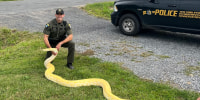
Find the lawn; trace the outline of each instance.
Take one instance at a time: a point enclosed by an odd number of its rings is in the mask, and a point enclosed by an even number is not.
[[[110,20],[110,18],[111,20],[110,15],[113,11],[113,3],[115,2],[102,2],[104,3],[99,3],[89,4],[84,7],[81,8],[88,13],[97,17],[106,19]]]
[[[10,100],[27,99],[58,100],[64,100],[62,99],[71,100],[105,100],[102,92],[102,88],[94,86],[82,87],[75,88],[65,87],[59,85],[48,80],[44,76],[45,68],[43,64],[44,59],[46,52],[42,51],[45,47],[43,40],[43,33],[36,33],[22,32],[5,28],[0,28],[0,79],[0,100]],[[84,54],[76,53],[75,58],[75,64],[74,62],[75,69],[71,70],[65,67],[66,61],[66,57],[67,49],[62,48],[59,53],[57,57],[53,63],[56,67],[55,74],[59,75],[64,78],[68,80],[76,80],[90,78],[101,78],[106,80],[110,83],[112,90],[113,94],[125,99],[136,100],[195,100],[200,94],[194,92],[188,91],[183,91],[173,88],[169,86],[158,83],[154,83],[148,80],[141,79],[136,76],[130,70],[126,69],[115,63],[108,62],[104,62],[101,60],[96,58],[90,57]]]

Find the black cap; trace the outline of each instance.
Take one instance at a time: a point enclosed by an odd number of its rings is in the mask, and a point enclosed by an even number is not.
[[[64,13],[63,9],[60,8],[56,10],[56,14],[64,14]]]

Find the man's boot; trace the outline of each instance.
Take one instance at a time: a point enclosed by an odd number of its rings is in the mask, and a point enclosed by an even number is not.
[[[73,68],[72,63],[68,63],[66,66],[70,69],[74,69],[74,66]]]

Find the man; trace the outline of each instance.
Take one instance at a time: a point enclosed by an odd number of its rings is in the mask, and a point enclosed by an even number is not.
[[[72,65],[72,64],[74,60],[75,44],[72,40],[73,39],[73,35],[72,33],[70,24],[63,20],[64,16],[65,16],[64,13],[63,9],[60,8],[56,10],[55,19],[51,20],[48,24],[46,24],[43,32],[44,34],[44,41],[45,45],[49,48],[57,48],[58,52],[61,46],[69,48],[68,49],[67,64],[66,66],[71,69],[75,69],[74,68]],[[57,54],[54,52],[49,52],[51,51],[47,52],[46,59],[52,55],[52,54],[55,55]]]

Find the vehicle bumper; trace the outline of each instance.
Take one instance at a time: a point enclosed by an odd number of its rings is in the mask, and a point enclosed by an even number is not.
[[[118,13],[117,12],[113,12],[111,15],[111,23],[116,26],[118,26]]]

